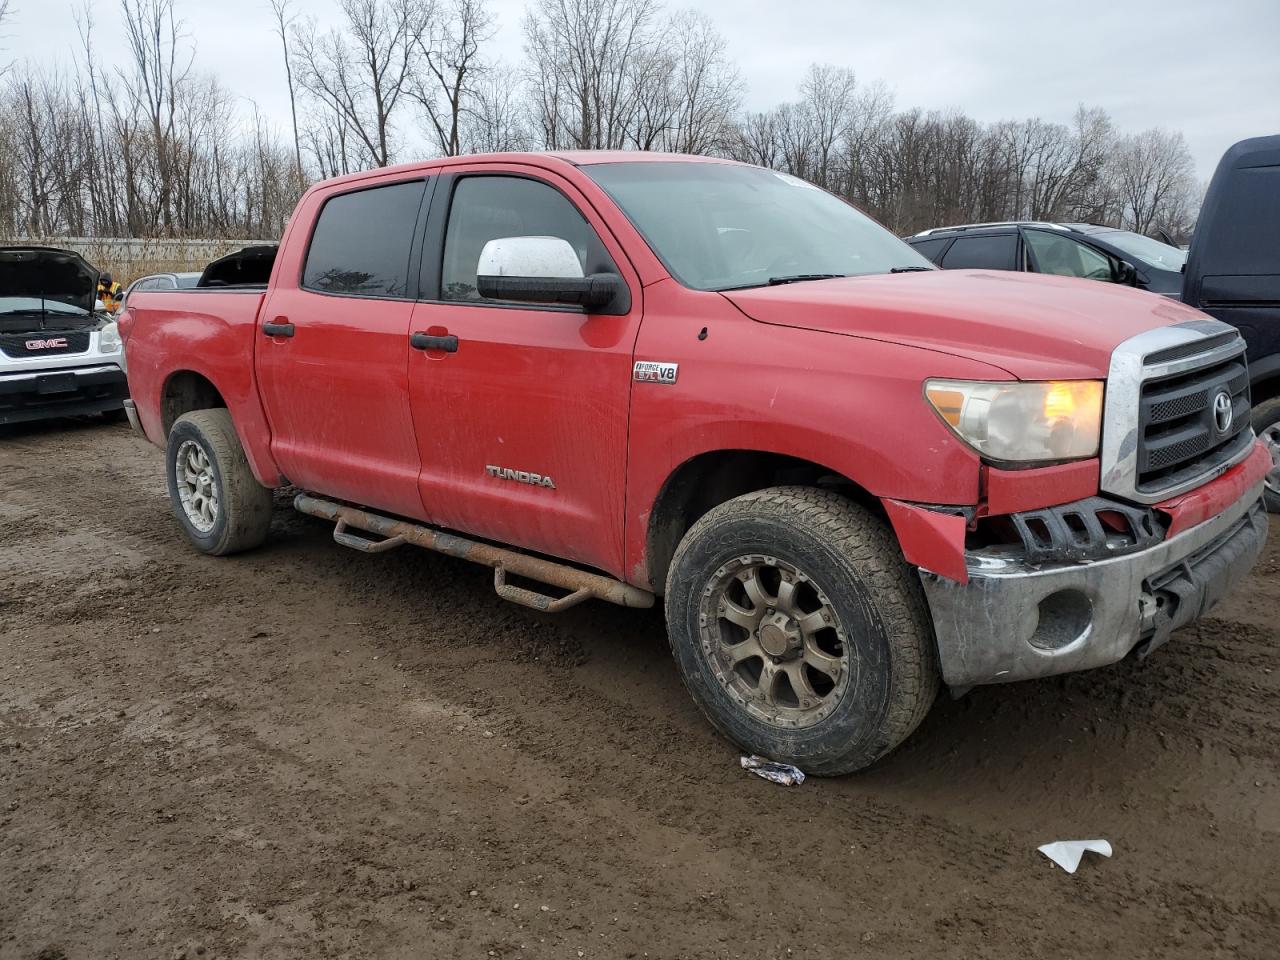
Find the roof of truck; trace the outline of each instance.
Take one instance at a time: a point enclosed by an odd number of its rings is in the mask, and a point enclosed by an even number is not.
[[[489,153],[474,154],[415,161],[343,175],[318,182],[312,188],[347,183],[398,173],[413,173],[431,168],[444,167],[473,163],[521,163],[546,166],[548,159],[576,166],[610,163],[633,162],[692,162],[742,165],[737,161],[696,155],[630,150],[564,150],[560,151]]]

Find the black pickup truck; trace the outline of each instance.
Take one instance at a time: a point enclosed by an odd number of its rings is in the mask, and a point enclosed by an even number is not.
[[[1280,135],[1244,140],[1230,148],[1222,158],[1208,188],[1191,245],[1183,286],[1183,301],[1237,327],[1247,342],[1254,429],[1271,450],[1273,466],[1265,484],[1268,510],[1280,513]]]

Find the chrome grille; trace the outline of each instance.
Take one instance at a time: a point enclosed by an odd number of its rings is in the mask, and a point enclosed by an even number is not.
[[[1198,475],[1238,449],[1242,433],[1249,432],[1249,382],[1243,355],[1170,376],[1145,381],[1142,388],[1136,487],[1144,493],[1157,493],[1176,482],[1181,477]],[[1232,414],[1230,425],[1224,432],[1215,420],[1214,401],[1223,392],[1230,398]]]
[[[1253,440],[1250,419],[1249,379],[1244,354],[1245,344],[1233,328],[1213,320],[1201,320],[1148,331],[1121,344],[1114,352],[1108,381],[1102,452],[1102,490],[1138,502],[1153,503],[1205,483],[1247,455]],[[1231,410],[1230,422],[1224,430],[1215,411],[1215,401]],[[1223,393],[1229,400],[1217,401]]]

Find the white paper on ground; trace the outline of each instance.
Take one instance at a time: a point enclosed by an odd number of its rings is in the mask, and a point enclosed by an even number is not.
[[[1113,853],[1110,843],[1104,839],[1093,840],[1059,841],[1042,845],[1036,849],[1070,874],[1076,872],[1085,851],[1091,851],[1106,857],[1111,857]]]

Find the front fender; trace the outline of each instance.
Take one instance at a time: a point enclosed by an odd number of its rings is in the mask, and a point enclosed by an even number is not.
[[[647,563],[649,520],[665,483],[682,464],[699,455],[716,451],[743,450],[779,454],[814,463],[848,480],[875,497],[942,505],[975,505],[980,493],[980,459],[948,430],[923,397],[922,383],[930,377],[1008,380],[1008,373],[980,362],[911,346],[759,323],[733,311],[705,321],[706,333],[701,338],[687,335],[694,321],[679,309],[661,310],[664,282],[646,290],[646,320],[637,343],[636,360],[679,363],[677,383],[633,382],[627,495],[626,566],[631,582],[649,587]]]

